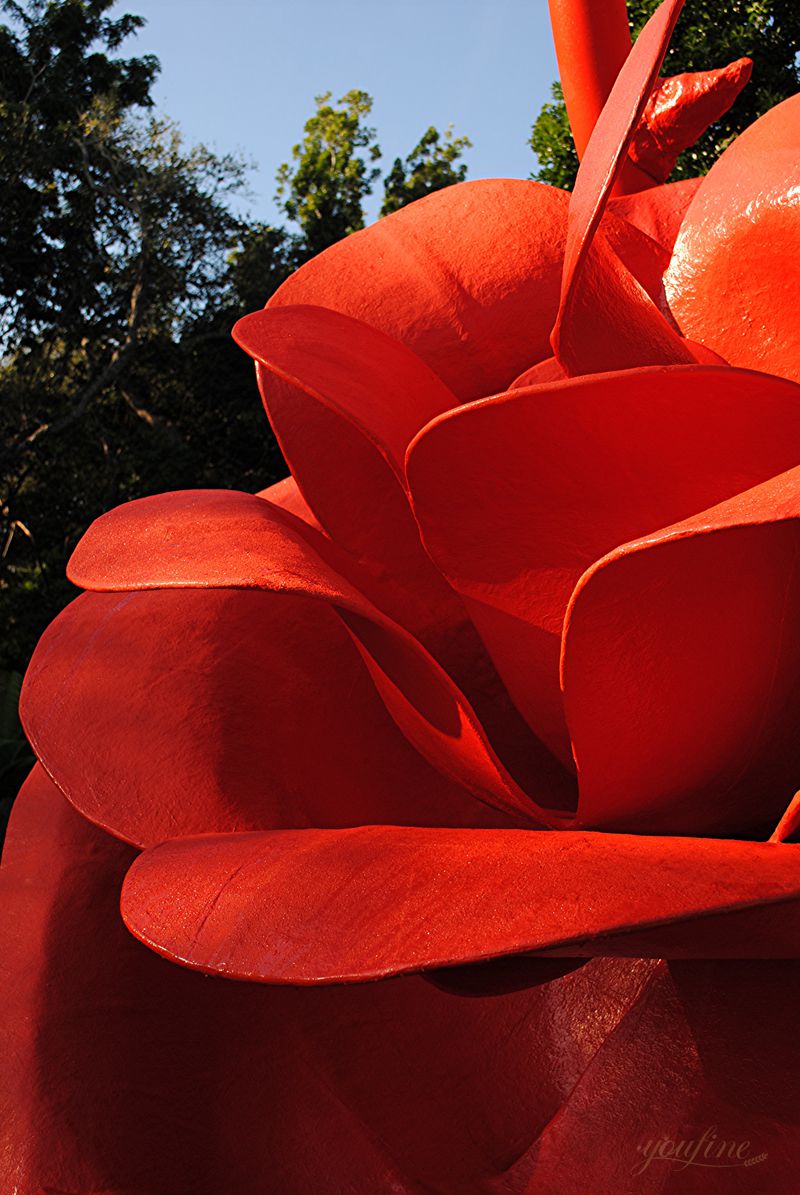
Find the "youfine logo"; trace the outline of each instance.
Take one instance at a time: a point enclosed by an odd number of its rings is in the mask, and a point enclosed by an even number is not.
[[[666,1136],[654,1137],[637,1145],[637,1152],[640,1156],[631,1169],[634,1175],[641,1175],[654,1163],[667,1163],[679,1171],[691,1167],[718,1168],[749,1167],[763,1163],[768,1157],[767,1153],[755,1153],[752,1144],[749,1140],[726,1139],[720,1136],[718,1126],[710,1125],[698,1137],[677,1139]]]

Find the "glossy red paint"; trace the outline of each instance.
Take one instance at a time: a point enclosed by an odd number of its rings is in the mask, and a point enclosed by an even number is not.
[[[619,4],[602,31],[595,4],[552,2],[571,113],[581,106],[587,142],[574,195],[512,179],[465,183],[434,194],[354,235],[302,268],[235,336],[255,360],[263,399],[294,476],[257,495],[205,490],[141,499],[100,518],[69,561],[70,578],[87,591],[44,634],[25,680],[23,719],[40,761],[15,806],[0,876],[0,963],[5,977],[0,1147],[10,1190],[153,1195],[301,1195],[345,1191],[358,1195],[792,1194],[800,1148],[800,1057],[794,1023],[800,954],[797,721],[800,714],[800,381],[791,245],[799,244],[797,100],[772,110],[729,148],[706,178],[611,196],[649,136],[665,151],[737,82],[730,71],[696,80],[694,107],[664,104],[685,82],[654,85],[680,3],[664,3],[628,56]],[[570,72],[569,37],[582,47]]]
[[[582,159],[599,117],[605,106],[614,83],[631,50],[631,38],[625,0],[607,0],[601,5],[589,0],[548,0],[551,21],[563,94],[578,156]],[[625,162],[618,185],[618,193],[635,192],[652,186],[652,179],[632,162]]]
[[[683,74],[660,80],[655,85],[629,147],[629,157],[657,183],[665,183],[681,152],[692,145],[708,127],[725,113],[749,81],[752,71],[752,60],[742,58],[727,66],[710,71]]]
[[[746,131],[724,153],[698,187],[682,223],[671,262],[664,279],[665,296],[682,333],[714,349],[732,363],[800,380],[800,337],[796,308],[797,285],[800,280],[800,233],[797,216],[800,199],[800,96],[794,96],[772,109]]]

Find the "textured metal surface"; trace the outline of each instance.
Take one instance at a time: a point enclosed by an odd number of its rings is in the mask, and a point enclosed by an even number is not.
[[[141,499],[99,518],[68,565],[83,593],[44,634],[25,680],[22,715],[39,760],[13,811],[0,879],[0,959],[4,980],[0,1146],[3,1192],[126,1195],[701,1195],[795,1192],[800,1139],[800,1047],[795,1023],[800,967],[798,824],[800,681],[800,404],[796,285],[800,246],[798,98],[770,111],[727,150],[704,180],[651,186],[670,153],[741,81],[744,68],[655,84],[679,2],[662,4],[629,56],[623,6],[552,0],[559,54],[583,160],[574,195],[522,180],[485,180],[444,189],[356,234],[302,267],[235,335],[257,364],[261,394],[294,476],[257,495],[202,490]]]

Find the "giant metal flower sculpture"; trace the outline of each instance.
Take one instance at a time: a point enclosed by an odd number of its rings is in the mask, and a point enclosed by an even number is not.
[[[674,86],[652,91],[680,2],[666,0],[629,54],[586,150],[574,194],[508,179],[461,184],[423,200],[339,244],[303,268],[235,334],[256,360],[262,392],[293,477],[260,495],[204,491],[141,499],[99,519],[76,550],[69,573],[86,591],[44,635],[27,677],[23,717],[40,761],[15,807],[4,866],[4,1190],[138,1195],[392,1193],[576,1195],[585,1192],[793,1192],[800,1145],[800,1048],[795,1022],[800,950],[800,859],[792,795],[800,777],[800,338],[795,308],[800,229],[800,99],[779,105],[736,141],[705,179],[608,199],[616,179],[665,153]]]

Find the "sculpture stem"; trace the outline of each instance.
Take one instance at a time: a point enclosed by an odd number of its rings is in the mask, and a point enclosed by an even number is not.
[[[598,117],[607,99],[618,73],[630,52],[631,40],[625,0],[548,0],[557,58],[566,107],[578,155],[581,159]],[[653,181],[631,162],[626,162],[614,189],[616,195],[640,190],[653,185]]]

